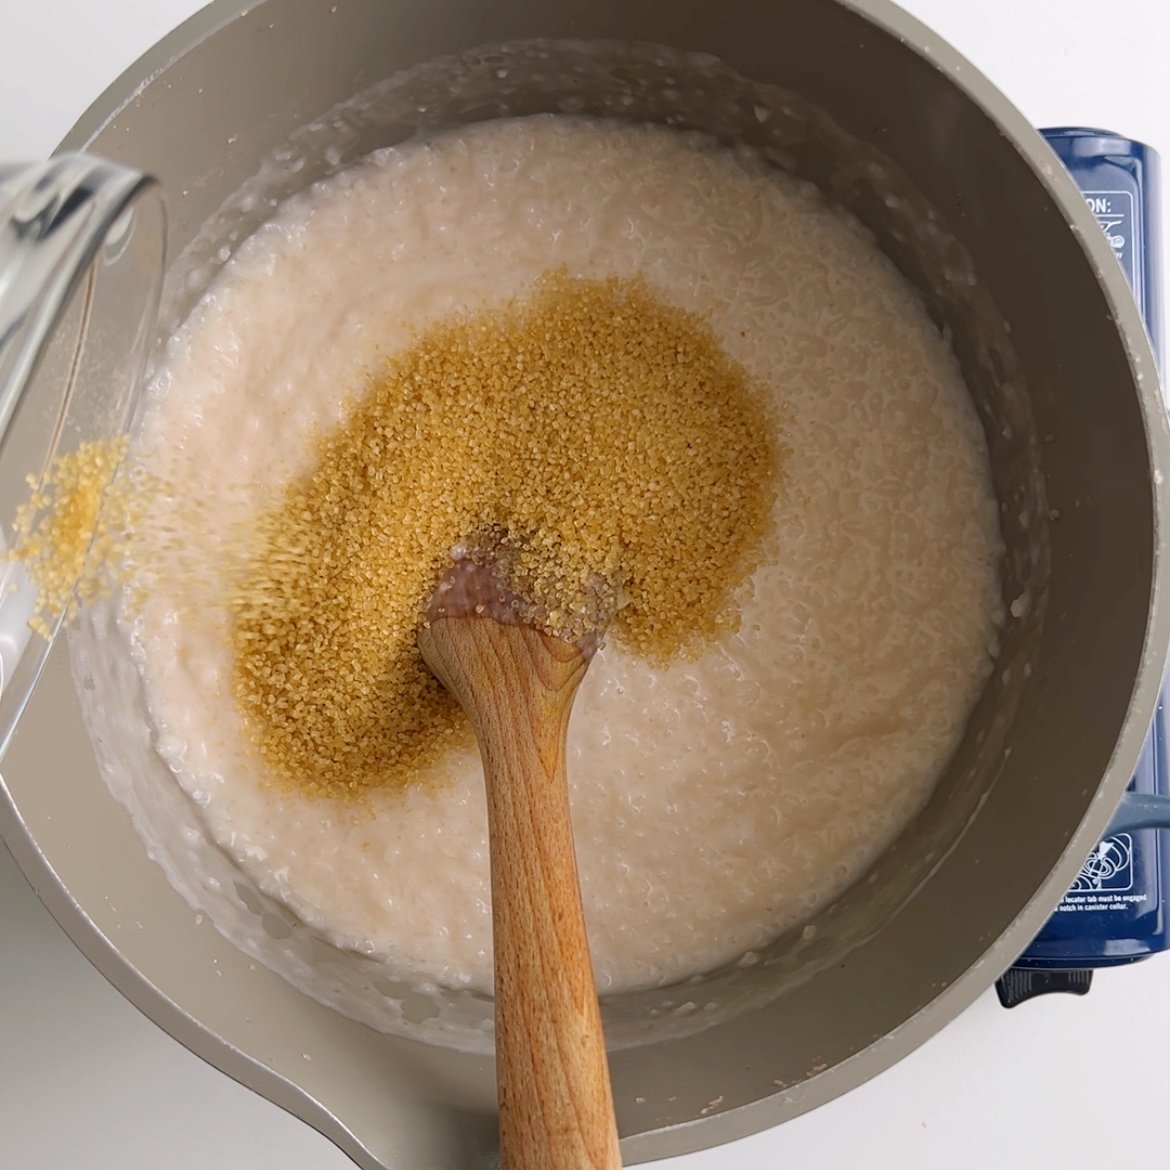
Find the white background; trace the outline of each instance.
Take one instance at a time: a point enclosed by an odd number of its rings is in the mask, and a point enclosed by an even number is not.
[[[893,1170],[1083,1170],[1098,1166],[1170,1164],[1166,1117],[1170,1076],[1170,956],[1101,975],[1088,998],[1049,997],[1005,1013],[990,993],[939,1036],[890,1072],[829,1106],[768,1133],[716,1150],[659,1164],[665,1170],[741,1170],[783,1166],[798,1170]],[[177,1170],[340,1170],[351,1164],[318,1134],[205,1065],[137,1013],[92,971],[32,896],[7,854],[0,847],[0,1166],[32,1170],[132,1170],[160,1165]],[[946,37],[1008,94],[1035,124],[1100,125],[1148,141],[1170,156],[1170,0],[906,0],[906,6]],[[88,103],[134,58],[198,6],[188,0],[0,0],[0,159],[47,155]]]

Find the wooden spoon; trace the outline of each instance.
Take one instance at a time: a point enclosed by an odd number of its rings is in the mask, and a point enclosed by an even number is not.
[[[621,1164],[601,1020],[584,923],[570,819],[565,760],[566,736],[572,703],[596,645],[595,637],[576,645],[521,623],[524,609],[499,583],[490,567],[463,560],[441,582],[417,641],[425,662],[466,711],[473,724],[483,762],[489,818],[495,977],[495,1032],[501,1156],[504,1170],[617,1170]]]

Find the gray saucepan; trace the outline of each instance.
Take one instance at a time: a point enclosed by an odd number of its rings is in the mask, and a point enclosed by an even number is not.
[[[1015,960],[1053,909],[1118,807],[1154,711],[1170,630],[1166,591],[1169,438],[1152,353],[1120,268],[1076,189],[1036,132],[984,78],[939,38],[884,0],[506,0],[216,0],[135,63],[80,120],[61,148],[117,165],[97,175],[73,158],[53,171],[51,209],[21,222],[51,224],[115,189],[115,198],[61,255],[80,272],[101,256],[120,258],[128,205],[149,239],[141,174],[156,176],[167,199],[167,257],[158,328],[169,331],[277,198],[382,146],[461,123],[503,115],[559,111],[667,122],[746,144],[820,185],[868,226],[950,334],[986,429],[1005,538],[1004,601],[1010,612],[994,675],[932,800],[868,874],[804,929],[776,940],[757,963],[707,973],[699,985],[620,996],[604,1004],[624,1159],[630,1164],[706,1147],[780,1123],[875,1076],[943,1027]],[[214,930],[215,899],[240,900],[262,930],[288,933],[310,963],[330,964],[330,948],[281,915],[228,861],[216,888],[173,888],[98,768],[109,756],[81,662],[100,633],[83,620],[25,672],[32,688],[4,757],[0,831],[41,898],[87,956],[139,1008],[205,1060],[316,1126],[365,1168],[412,1170],[490,1165],[496,1138],[491,1053],[459,1051],[444,1043],[443,1020],[487,1018],[491,1005],[449,992],[400,1035],[359,1025],[295,988]],[[76,387],[77,402],[102,405],[99,429],[125,426],[130,392],[96,379]],[[64,308],[25,324],[30,346],[61,328]],[[142,305],[122,300],[137,332],[127,362],[141,351]],[[63,275],[24,269],[23,290]],[[22,415],[6,389],[0,424]],[[13,386],[33,367],[0,364]],[[1130,807],[1127,814],[1161,821],[1164,809]],[[131,809],[149,838],[150,809]],[[678,1015],[689,1001],[712,1008]]]

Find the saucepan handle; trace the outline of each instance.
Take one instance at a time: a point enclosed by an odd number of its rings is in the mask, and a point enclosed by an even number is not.
[[[1170,797],[1132,792],[1126,792],[1107,831],[1107,836],[1147,828],[1170,828]]]

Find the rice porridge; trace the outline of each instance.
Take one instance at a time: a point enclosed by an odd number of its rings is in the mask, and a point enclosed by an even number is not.
[[[290,200],[239,250],[171,343],[137,442],[182,488],[174,518],[193,499],[226,530],[248,520],[311,461],[320,435],[338,424],[369,371],[436,321],[521,296],[552,268],[586,279],[640,277],[661,303],[702,315],[728,355],[774,398],[785,456],[766,557],[735,594],[739,627],[722,632],[697,655],[651,663],[612,639],[594,658],[576,702],[569,734],[571,798],[582,891],[600,992],[670,983],[737,957],[803,920],[857,879],[924,803],[959,739],[993,664],[1001,615],[999,530],[983,434],[952,353],[913,292],[860,227],[807,185],[766,168],[751,157],[674,131],[552,117],[482,124],[429,141],[387,149]],[[477,755],[465,739],[427,766],[419,784],[346,801],[271,784],[235,709],[230,612],[212,591],[194,616],[163,590],[125,612],[122,628],[143,673],[160,752],[201,810],[210,834],[264,889],[336,944],[383,960],[399,977],[491,991],[491,929],[486,810]]]

